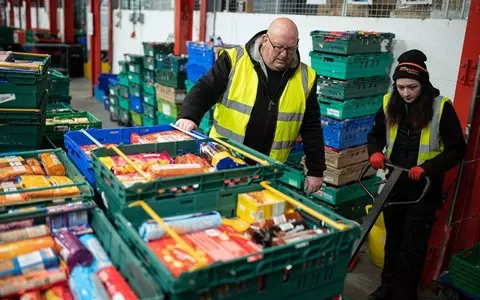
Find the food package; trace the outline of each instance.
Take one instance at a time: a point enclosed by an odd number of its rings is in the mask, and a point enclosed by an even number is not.
[[[68,286],[68,284],[62,283],[51,287],[44,292],[44,300],[74,300],[72,295]]]
[[[51,248],[47,248],[25,254],[21,255],[10,260],[8,260],[0,264],[0,278],[11,276],[15,276],[29,273],[29,272],[41,270],[58,267],[59,266],[59,262],[58,258],[54,252]]]
[[[102,269],[111,266],[112,264],[108,255],[103,248],[97,239],[93,234],[86,234],[79,237],[80,242],[91,252],[94,258],[92,263],[90,266],[92,272],[96,273]],[[114,251],[114,249],[111,250]]]
[[[143,176],[138,173],[128,173],[130,174],[116,175],[116,178],[127,188],[132,186],[137,183],[144,183],[147,181],[146,180]]]
[[[211,168],[212,167],[209,162],[205,159],[194,154],[188,153],[187,154],[175,157],[175,164],[199,164],[203,167],[207,168]]]
[[[23,291],[32,290],[40,288],[47,289],[52,286],[59,283],[67,280],[67,275],[64,269],[51,269],[49,270],[45,270],[33,272],[27,274],[8,278],[4,280],[0,280],[0,297],[15,295]]]
[[[46,125],[52,125],[63,124],[61,125],[68,124],[88,124],[90,123],[89,119],[85,117],[67,118],[58,117],[55,117],[51,118],[47,118],[46,121]]]
[[[48,213],[61,212],[65,212],[65,213],[57,215],[47,217],[47,223],[50,227],[52,232],[55,233],[63,231],[68,231],[73,233],[77,235],[88,233],[92,231],[89,224],[88,213],[86,210],[72,211],[72,210],[84,208],[85,204],[81,202],[74,202],[60,205],[50,206],[46,208]]]
[[[0,182],[5,181],[14,180],[17,176],[24,175],[30,175],[34,173],[28,163],[24,159],[24,158],[20,156],[8,156],[0,158]]]
[[[246,256],[255,253],[260,252],[262,248],[228,226],[222,225],[216,228],[182,235],[183,240],[194,248],[198,254],[205,256],[209,264],[218,261],[226,261]],[[185,252],[174,240],[169,237],[165,237],[161,239],[154,241],[148,243],[150,248],[171,272],[173,276],[177,277],[184,272],[188,271],[195,263],[195,259]],[[247,261],[260,259],[262,255],[251,255]]]
[[[263,191],[244,193],[238,195],[237,208],[236,212],[237,216],[250,223],[254,223],[267,218],[280,216],[284,214],[285,210],[286,202],[282,198],[277,196],[269,191],[263,189]]]
[[[55,153],[50,152],[48,153],[44,153],[40,154],[40,158],[41,160],[47,175],[52,176],[65,176],[65,168]]]
[[[178,141],[193,140],[192,137],[180,131],[176,130],[169,130],[167,131],[157,132],[140,136],[140,135],[134,132],[131,136],[131,144],[147,144],[154,143],[171,142]]]
[[[170,177],[187,176],[196,174],[200,174],[207,173],[210,169],[203,167],[199,164],[174,164],[172,165],[153,165],[149,167],[147,171],[151,174],[152,178],[163,178]]]
[[[80,149],[85,152],[85,154],[89,157],[91,157],[91,151],[92,151],[99,148],[96,144],[91,144],[93,145],[84,145],[80,146]],[[105,144],[102,146],[107,147],[110,145],[116,145],[114,144]]]
[[[229,150],[225,147],[217,143],[211,142],[202,142],[200,146],[200,151],[203,157],[214,167],[218,170],[233,169],[247,166],[245,162],[231,154]]]
[[[18,256],[46,248],[53,248],[55,245],[54,239],[50,236],[46,236],[44,237],[37,238],[21,241],[8,243],[0,245],[0,262],[11,259]]]
[[[10,242],[14,242],[34,238],[45,236],[50,234],[49,226],[43,225],[38,225],[36,226],[30,227],[12,230],[4,232],[0,232],[0,244]]]
[[[138,299],[137,297],[126,281],[123,277],[114,266],[108,266],[99,271],[97,275],[100,280],[104,285],[111,299],[134,300]]]
[[[31,291],[22,294],[19,298],[19,300],[43,300],[42,295],[39,289]]]
[[[4,204],[5,205],[18,203],[25,202],[29,200],[29,196],[27,194],[23,193],[11,193],[7,194],[4,194],[0,195],[0,204]],[[7,181],[8,182],[4,182],[0,183],[0,191],[1,193],[18,191],[17,190],[19,189],[16,183],[15,182]]]
[[[93,260],[93,256],[91,252],[85,247],[75,235],[69,232],[60,232],[55,235],[55,242],[59,245],[61,249],[60,253],[63,259],[71,270],[76,266],[90,266]]]
[[[28,164],[31,168],[34,176],[35,175],[45,175],[43,171],[42,167],[37,159],[33,158],[28,158],[27,161]]]
[[[222,218],[219,212],[213,211],[212,212],[183,215],[172,217],[164,218],[164,222],[174,231],[179,234],[183,234],[219,227],[222,223]],[[153,240],[161,238],[165,233],[162,227],[154,220],[149,220],[141,225],[139,229],[139,233],[142,239],[147,242]]]
[[[137,167],[143,171],[147,170],[151,165],[167,165],[173,163],[173,160],[169,154],[165,152],[160,153],[126,155]],[[99,160],[116,175],[122,175],[136,172],[136,170],[122,158],[119,156],[101,157],[100,156]]]
[[[20,229],[28,227],[33,226],[34,222],[34,220],[33,219],[29,219],[27,220],[17,221],[6,223],[4,223],[0,224],[0,232],[3,232],[13,230]]]
[[[62,187],[58,188],[58,186],[69,185],[74,183],[70,178],[63,176],[48,176],[28,175],[18,177],[18,183],[25,189],[41,188],[48,187],[52,187],[52,189],[37,191],[25,191],[29,198],[34,199],[38,198],[61,197],[66,197],[78,195],[80,194],[80,190],[76,186],[66,187]]]
[[[100,300],[109,299],[107,292],[105,288],[100,280],[96,274],[91,272],[89,268],[79,266],[74,268],[70,274],[69,282],[70,290],[74,296],[75,300]]]

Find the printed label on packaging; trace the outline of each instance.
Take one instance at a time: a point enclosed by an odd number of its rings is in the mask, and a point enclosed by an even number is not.
[[[16,98],[15,94],[0,94],[0,104],[16,100]]]

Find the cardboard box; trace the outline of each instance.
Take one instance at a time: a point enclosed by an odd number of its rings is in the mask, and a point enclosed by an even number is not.
[[[265,191],[246,193],[238,195],[237,210],[237,216],[242,219],[250,223],[254,223],[265,219],[282,215],[285,213],[286,202],[283,199],[268,191],[264,190]]]
[[[180,113],[181,109],[181,104],[175,104],[168,101],[165,101],[161,99],[157,98],[157,109],[165,115],[175,118],[177,118]]]
[[[174,104],[178,104],[182,103],[185,97],[186,93],[185,89],[180,89],[164,86],[157,83],[156,82],[155,87],[156,95],[157,99],[160,99],[164,101],[167,101]]]

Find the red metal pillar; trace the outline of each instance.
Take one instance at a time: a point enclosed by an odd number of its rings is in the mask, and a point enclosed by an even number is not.
[[[57,36],[58,32],[57,17],[57,0],[49,0],[49,17],[50,31],[51,35],[56,36]]]
[[[22,9],[22,4],[23,0],[19,0],[18,2],[18,6],[19,22],[19,27],[21,30],[22,26],[22,12],[21,7]]]
[[[9,15],[9,23],[10,27],[15,27],[15,23],[14,18],[15,20],[14,11],[14,0],[9,0],[9,8],[10,6]]]
[[[194,7],[194,0],[177,0],[175,4],[175,33],[174,54],[177,55],[186,54],[186,42],[192,40],[193,13]]]
[[[207,0],[200,0],[200,23],[199,40],[204,41],[206,41],[206,28],[207,8]]]
[[[438,220],[435,224],[429,244],[429,254],[423,278],[424,283],[431,286],[433,280],[436,280],[441,270],[447,268],[450,262],[451,255],[471,246],[478,241],[479,222],[480,216],[480,184],[480,172],[479,161],[475,162],[480,156],[480,148],[475,154],[474,143],[470,143],[467,153],[466,161],[474,162],[465,164],[458,196],[454,207],[452,207],[452,199],[453,191],[450,192],[449,198],[443,208],[437,216]],[[472,96],[475,73],[480,52],[480,35],[476,32],[480,26],[480,0],[471,0],[460,64],[459,72],[454,100],[454,107],[460,119],[463,129],[465,129],[469,113]],[[474,121],[472,125],[473,130],[470,134],[470,139],[476,139],[478,133],[480,108],[477,103]],[[456,180],[458,173],[458,167],[446,174],[445,179],[445,187]],[[452,231],[451,229],[449,237],[444,234],[448,231],[447,223],[448,215],[451,209],[454,210]]]
[[[91,12],[93,15],[93,34],[90,40],[90,55],[91,71],[92,93],[92,97],[94,94],[93,87],[98,83],[98,77],[101,72],[101,39],[100,16],[100,0],[91,0],[90,3]]]
[[[63,4],[64,26],[64,42],[67,43],[74,43],[75,36],[74,27],[74,6],[73,1],[75,0],[64,0]]]
[[[31,30],[31,0],[25,0],[25,10],[26,26],[26,30]]]

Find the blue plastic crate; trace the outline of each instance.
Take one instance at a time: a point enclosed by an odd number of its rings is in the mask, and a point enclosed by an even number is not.
[[[213,47],[205,44],[193,42],[187,42],[187,50],[188,58],[189,62],[192,62],[196,64],[203,65],[206,67],[212,67],[215,61],[215,55]]]
[[[109,79],[113,78],[115,79],[119,77],[115,74],[101,73],[98,78],[98,82],[99,88],[105,92],[105,94],[108,94],[109,90]]]
[[[341,121],[323,117],[321,119],[323,130],[325,145],[326,146],[341,150],[357,146],[367,144],[367,134],[370,132],[374,122],[374,115],[362,118],[348,119]]]
[[[203,65],[193,63],[189,61],[187,64],[187,79],[192,82],[195,83],[201,78],[209,71],[211,67],[207,67]]]
[[[95,98],[98,102],[103,104],[108,97],[109,96],[105,96],[108,95],[105,91],[101,90],[99,86],[97,85],[95,85],[94,88],[94,96]]]
[[[64,136],[64,142],[67,154],[81,172],[92,186],[95,187],[95,178],[94,171],[92,167],[90,159],[80,147],[82,146],[94,144],[86,135],[78,131],[69,131]],[[159,126],[143,127],[134,127],[105,129],[90,129],[86,131],[101,143],[104,144],[129,145],[131,134],[136,133],[142,136],[143,135],[170,130],[174,130],[174,128],[168,125],[157,125]],[[197,132],[193,132],[200,136]]]
[[[105,97],[104,101],[103,105],[104,103],[104,109],[108,111],[110,111],[110,99],[109,97]]]
[[[141,97],[131,96],[129,97],[131,104],[131,110],[139,114],[143,114],[143,106],[142,104],[143,102]]]

